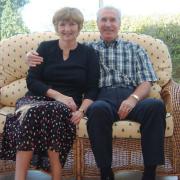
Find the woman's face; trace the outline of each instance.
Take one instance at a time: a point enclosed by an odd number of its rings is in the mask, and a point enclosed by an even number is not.
[[[72,41],[76,40],[76,39],[79,34],[79,29],[78,25],[75,21],[69,20],[67,21],[60,21],[58,24],[58,32],[60,36],[61,40],[68,41]]]

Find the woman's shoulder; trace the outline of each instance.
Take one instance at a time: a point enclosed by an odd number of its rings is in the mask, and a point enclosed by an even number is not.
[[[49,46],[51,47],[57,45],[57,44],[59,40],[60,39],[55,39],[57,40],[53,40],[43,41],[39,44],[41,45],[50,47]]]
[[[42,41],[39,45],[37,49],[37,51],[40,55],[41,53],[41,56],[44,56],[53,52],[57,50],[58,42],[58,40],[50,40],[48,41]]]

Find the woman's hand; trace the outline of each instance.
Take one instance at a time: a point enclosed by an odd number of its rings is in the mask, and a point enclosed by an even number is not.
[[[71,122],[76,125],[79,124],[80,120],[83,118],[84,114],[83,112],[78,110],[79,111],[76,111],[72,113]]]
[[[73,112],[77,110],[77,106],[72,97],[67,96],[63,94],[62,94],[59,92],[50,88],[50,89],[47,90],[46,95],[47,96],[56,100],[57,101],[61,102],[68,106],[72,111]]]
[[[72,111],[73,112],[75,112],[77,110],[77,106],[72,97],[66,96],[64,96],[60,95],[62,96],[57,96],[56,95],[55,100],[63,103],[69,107]]]

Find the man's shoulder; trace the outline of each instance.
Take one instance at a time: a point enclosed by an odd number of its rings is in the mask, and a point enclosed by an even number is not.
[[[145,51],[144,47],[137,43],[132,41],[127,40],[119,39],[119,41],[118,45],[125,48],[126,49],[127,49],[138,52],[144,52]]]
[[[121,45],[131,47],[139,48],[141,46],[135,42],[127,40],[122,39],[118,39],[118,44]]]
[[[103,44],[101,40],[97,41],[94,41],[89,43],[89,46],[95,49],[100,48],[98,47],[102,46],[102,44]]]

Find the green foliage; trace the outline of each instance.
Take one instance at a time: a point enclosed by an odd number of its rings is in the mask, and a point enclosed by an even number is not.
[[[131,30],[134,32],[146,34],[162,40],[168,47],[171,56],[173,67],[173,78],[178,82],[180,82],[180,14],[171,16],[166,15],[162,16],[145,17],[131,18],[132,22],[129,21],[125,21],[123,28],[124,31],[128,31],[128,26],[131,27]],[[130,24],[133,24],[132,28]],[[125,23],[128,22],[127,24]],[[127,16],[126,19],[127,20]]]
[[[4,38],[6,38],[16,34],[19,33],[29,32],[27,28],[22,24],[24,24],[22,18],[20,14],[20,8],[24,6],[25,4],[29,2],[29,0],[0,0],[0,40]]]
[[[98,31],[97,27],[96,22],[95,20],[91,20],[89,21],[85,21],[84,24],[82,31],[94,31],[92,32],[97,31]]]
[[[178,19],[180,20],[180,15],[176,16],[173,17],[171,21],[167,21],[165,18],[165,17],[159,19],[159,21],[149,24],[143,24],[140,29],[137,29],[136,32],[147,34],[152,36],[156,38],[158,38],[162,40],[166,43],[169,48],[170,52],[172,55],[173,59],[176,58],[180,59],[180,25]]]
[[[12,8],[16,10],[17,10],[22,7],[30,1],[28,0],[10,0],[11,4],[12,4]],[[6,4],[7,0],[0,0],[0,18],[1,18],[3,10]]]
[[[30,1],[28,0],[10,0],[10,1],[13,5],[13,9],[20,9],[18,8],[22,7]],[[5,6],[7,0],[0,0],[0,6],[3,6],[1,7]]]
[[[169,49],[173,63],[173,70],[174,68],[173,75],[174,77],[178,82],[180,79],[180,70],[179,72],[180,66],[180,25],[176,24],[169,23],[171,24],[159,24],[148,26],[143,27],[141,31],[142,33],[151,35],[152,36],[156,38],[158,38],[164,41],[167,45]],[[178,79],[179,76],[179,80]]]

